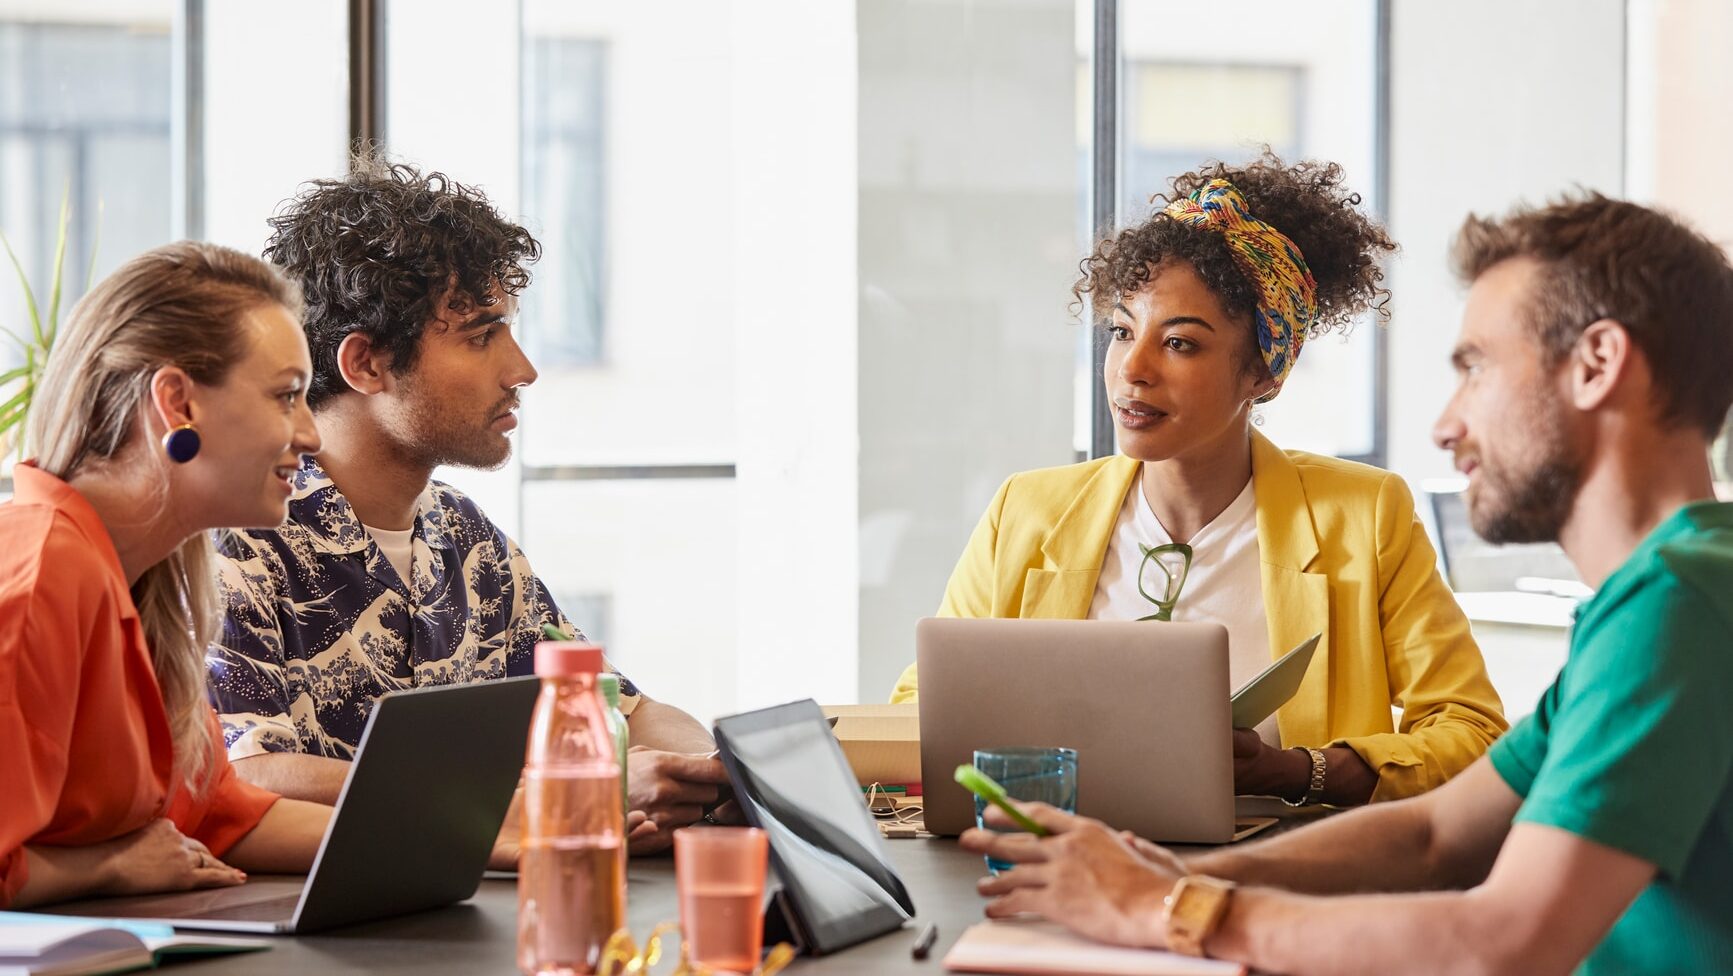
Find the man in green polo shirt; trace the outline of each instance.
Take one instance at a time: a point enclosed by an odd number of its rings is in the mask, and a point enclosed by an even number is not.
[[[1186,858],[1038,805],[1030,809],[1052,836],[966,833],[963,845],[1020,865],[979,885],[992,916],[1039,913],[1095,938],[1217,956],[1284,973],[1733,973],[1733,505],[1715,502],[1707,449],[1733,402],[1733,268],[1719,249],[1666,214],[1592,194],[1493,220],[1470,218],[1458,239],[1457,264],[1470,289],[1453,361],[1460,381],[1434,432],[1469,481],[1467,500],[1474,529],[1492,542],[1558,541],[1596,595],[1579,608],[1567,663],[1534,712],[1461,776],[1428,795],[1350,812],[1267,841]]]

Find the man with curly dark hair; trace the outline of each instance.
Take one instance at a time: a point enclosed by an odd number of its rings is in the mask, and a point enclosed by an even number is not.
[[[1182,620],[1220,623],[1228,631],[1230,679],[1236,688],[1315,634],[1323,635],[1301,689],[1273,720],[1234,733],[1235,790],[1303,803],[1355,804],[1412,795],[1438,786],[1477,759],[1507,726],[1466,618],[1437,570],[1435,556],[1402,478],[1381,469],[1278,447],[1253,429],[1250,411],[1280,393],[1307,337],[1341,327],[1385,302],[1379,260],[1396,247],[1329,162],[1287,165],[1269,153],[1247,165],[1214,164],[1176,178],[1162,210],[1100,243],[1083,265],[1075,295],[1089,299],[1109,338],[1104,375],[1121,453],[1084,463],[1014,475],[999,489],[948,582],[940,616]],[[892,700],[915,700],[918,677],[911,665]]]
[[[1469,289],[1453,360],[1459,385],[1432,432],[1468,480],[1467,505],[1474,530],[1493,542],[1557,541],[1595,594],[1576,611],[1568,660],[1533,712],[1460,776],[1425,796],[1356,810],[1260,843],[1184,857],[1038,804],[1027,810],[1052,836],[965,833],[964,846],[1020,865],[979,885],[991,916],[1038,913],[1094,938],[1230,959],[1258,971],[1304,974],[1463,973],[1540,974],[1727,973],[1733,958],[1733,709],[1733,504],[1716,501],[1707,452],[1733,401],[1733,266],[1720,248],[1666,213],[1595,194],[1581,194],[1497,219],[1469,218],[1457,240],[1457,265]]]
[[[492,469],[508,460],[520,391],[538,375],[512,334],[517,304],[541,247],[523,227],[503,218],[477,189],[367,154],[346,178],[313,181],[276,217],[264,255],[299,281],[306,299],[304,325],[314,367],[307,397],[323,436],[323,450],[294,473],[288,521],[279,529],[233,533],[222,543],[226,620],[208,658],[211,693],[223,721],[231,759],[241,777],[286,795],[334,803],[374,701],[389,690],[530,674],[544,624],[579,634],[554,604],[518,546],[460,491],[430,478],[440,464]],[[626,773],[632,807],[647,818],[632,833],[635,853],[666,848],[673,828],[710,816],[726,777],[703,726],[676,708],[652,701],[622,677],[623,702],[634,746]]]

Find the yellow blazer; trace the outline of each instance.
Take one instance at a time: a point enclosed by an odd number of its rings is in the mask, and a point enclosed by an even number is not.
[[[1437,787],[1472,763],[1508,727],[1467,620],[1436,569],[1435,556],[1404,480],[1381,469],[1301,452],[1284,452],[1253,430],[1252,461],[1263,594],[1274,657],[1320,631],[1325,636],[1297,695],[1277,713],[1283,747],[1340,744],[1356,751],[1380,776],[1373,801],[1412,795]],[[1141,463],[1122,455],[1013,475],[1000,489],[975,530],[946,588],[939,616],[1080,619],[1087,617],[1113,529]],[[917,669],[911,664],[897,685],[892,702],[917,700]],[[1402,709],[1399,729],[1393,722],[1392,706]]]

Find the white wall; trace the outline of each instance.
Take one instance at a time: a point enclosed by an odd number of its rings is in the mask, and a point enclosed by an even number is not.
[[[1459,326],[1462,292],[1448,268],[1448,247],[1467,212],[1501,212],[1518,201],[1538,202],[1578,185],[1616,195],[1622,190],[1624,7],[1622,0],[1467,0],[1448,4],[1393,3],[1391,31],[1390,227],[1402,247],[1387,280],[1394,293],[1389,338],[1389,466],[1412,482],[1452,474],[1449,458],[1431,444],[1430,429],[1454,386],[1448,359]]]

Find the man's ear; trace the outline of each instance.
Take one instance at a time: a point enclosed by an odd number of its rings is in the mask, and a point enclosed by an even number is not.
[[[369,337],[357,332],[352,332],[342,340],[338,348],[336,358],[339,372],[349,388],[364,395],[371,395],[386,391],[390,383],[390,356],[383,350],[374,345]]]
[[[149,404],[162,428],[152,436],[157,436],[184,425],[198,423],[202,418],[195,416],[194,395],[194,381],[181,367],[171,365],[159,368],[152,377],[149,389]]]
[[[1632,369],[1634,349],[1629,333],[1621,323],[1610,319],[1600,319],[1588,325],[1573,348],[1569,357],[1567,378],[1571,400],[1576,408],[1583,411],[1592,411],[1606,404],[1616,391],[1629,382]]]

